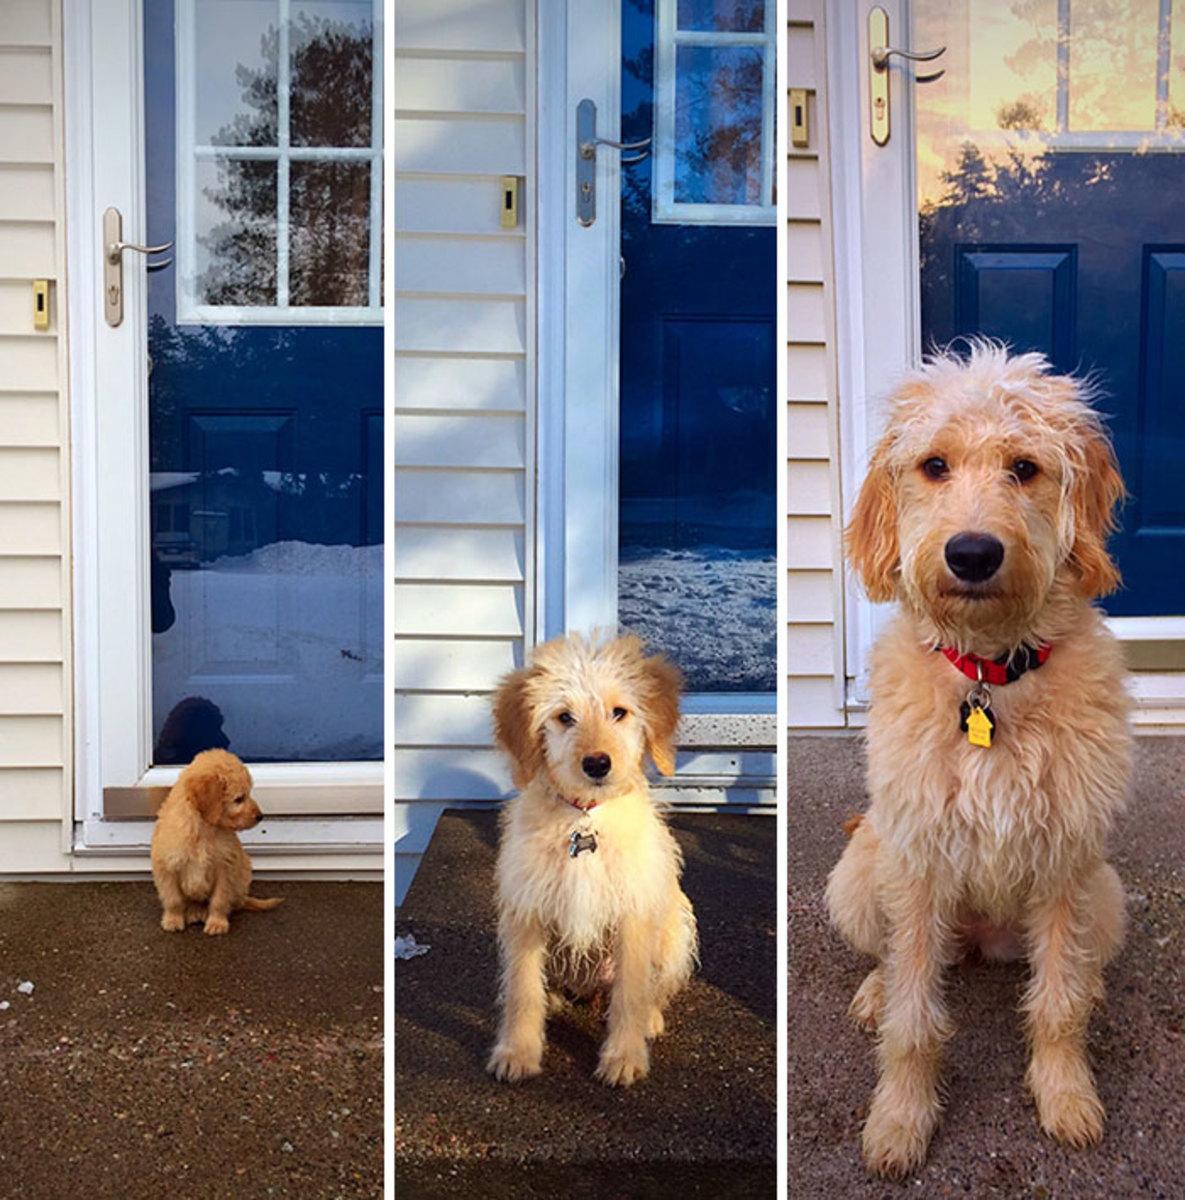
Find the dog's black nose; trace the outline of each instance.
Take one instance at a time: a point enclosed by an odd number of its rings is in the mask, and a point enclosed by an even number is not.
[[[989,534],[965,532],[951,537],[945,545],[944,552],[946,563],[954,575],[963,581],[976,583],[985,581],[995,574],[1004,559],[1004,545],[1000,540]]]
[[[593,779],[602,779],[608,774],[611,768],[611,759],[609,755],[604,753],[599,753],[585,756],[582,760],[582,768],[586,775]]]

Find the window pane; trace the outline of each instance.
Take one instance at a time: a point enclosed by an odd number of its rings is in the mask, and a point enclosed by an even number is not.
[[[291,141],[294,146],[358,147],[371,145],[373,37],[372,4],[367,0],[296,0],[291,7]]]
[[[723,31],[760,32],[764,30],[765,16],[765,0],[678,0],[677,23],[679,29],[685,31]]]
[[[370,163],[293,161],[290,176],[290,303],[301,306],[365,306],[368,302],[368,282],[370,231]]]
[[[675,202],[760,205],[768,201],[762,194],[762,114],[763,52],[757,47],[715,46],[678,46],[676,56],[675,168],[674,195]]]
[[[277,142],[277,5],[275,0],[204,0],[195,6],[195,138],[198,144],[275,146]]]
[[[199,303],[211,305],[274,305],[276,301],[276,277],[277,163],[223,158],[196,163],[195,223],[197,243],[195,292]]]
[[[1153,130],[1155,126],[1159,0],[1075,0],[1070,9],[1069,100],[1069,128],[1074,132],[1086,131]]]

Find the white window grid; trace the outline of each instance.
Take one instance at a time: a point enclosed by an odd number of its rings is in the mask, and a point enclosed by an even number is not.
[[[360,147],[307,147],[291,145],[289,116],[291,0],[275,0],[277,17],[277,145],[273,147],[212,145],[196,142],[196,9],[201,0],[178,0],[176,32],[176,204],[177,323],[186,324],[273,325],[382,325],[383,62],[382,0],[372,1],[373,52],[370,145]],[[213,305],[200,303],[197,294],[196,163],[219,159],[277,162],[276,305]],[[367,162],[370,169],[369,214],[368,304],[364,305],[320,306],[291,305],[289,287],[289,216],[291,163],[298,162]]]
[[[655,121],[654,125],[652,221],[656,223],[752,225],[776,225],[777,215],[774,184],[777,5],[770,0],[764,3],[764,28],[760,31],[708,31],[679,29],[677,21],[678,0],[657,0],[654,69]],[[695,203],[675,200],[676,61],[679,46],[701,46],[712,47],[745,46],[760,48],[763,56],[761,142],[763,204]]]

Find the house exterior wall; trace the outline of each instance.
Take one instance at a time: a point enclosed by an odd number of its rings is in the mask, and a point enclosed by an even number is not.
[[[533,182],[531,8],[527,0],[401,0],[395,10],[395,472],[394,718],[397,873],[409,878],[444,801],[494,800],[511,786],[506,767],[492,743],[487,698],[499,676],[521,663],[532,625],[533,424],[532,186]],[[520,179],[520,221],[515,229],[501,228],[502,175]]]
[[[63,132],[61,13],[57,0],[0,0],[0,872],[38,872],[68,869],[66,848],[72,791],[69,440],[65,314]],[[33,328],[33,280],[49,280],[49,329],[39,332]]]
[[[801,730],[845,726],[844,604],[841,542],[842,518],[835,352],[824,26],[825,0],[790,0],[787,48],[787,86],[807,89],[809,146],[791,149],[788,167],[787,320],[788,572],[787,634],[788,716],[790,727]]]

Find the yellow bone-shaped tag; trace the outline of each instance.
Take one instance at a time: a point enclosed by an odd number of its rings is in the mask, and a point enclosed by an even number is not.
[[[983,709],[977,706],[973,706],[967,718],[967,735],[969,744],[985,748],[991,748],[994,725]]]

